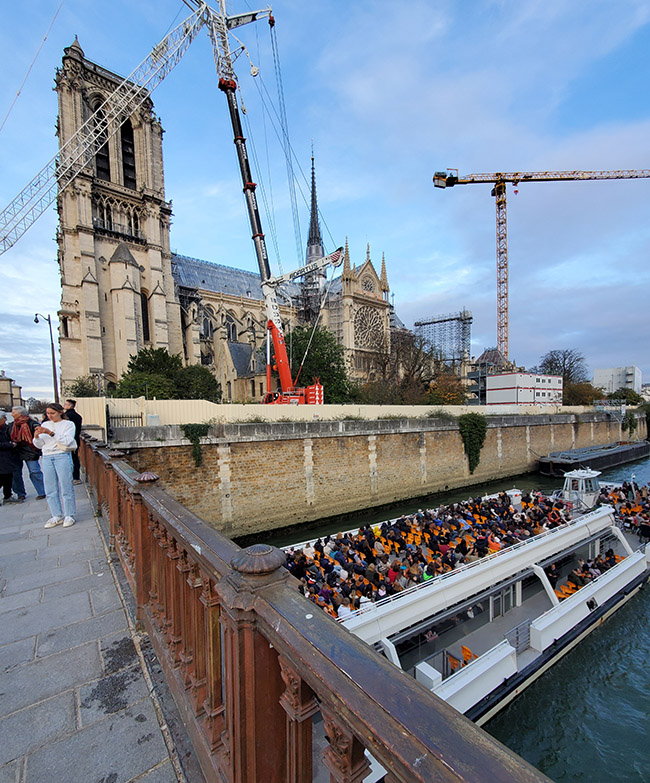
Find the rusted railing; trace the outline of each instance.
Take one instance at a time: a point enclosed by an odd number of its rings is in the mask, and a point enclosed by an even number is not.
[[[282,566],[285,554],[266,544],[241,549],[157,487],[154,474],[137,474],[119,454],[85,437],[81,447],[82,462],[99,508],[109,523],[110,534],[136,600],[138,618],[151,639],[208,781],[231,783],[306,783],[313,780],[312,751],[314,739],[325,737],[322,763],[329,771],[331,783],[359,783],[371,769],[366,750],[386,769],[385,783],[450,781],[522,781],[540,783],[548,779],[333,621],[298,592],[296,582]],[[313,719],[322,716],[322,727]]]

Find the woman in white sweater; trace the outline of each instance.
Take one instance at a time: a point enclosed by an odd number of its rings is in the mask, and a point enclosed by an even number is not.
[[[44,528],[51,528],[60,525],[67,527],[74,525],[76,509],[73,483],[73,466],[71,453],[76,447],[74,423],[64,418],[64,408],[57,403],[52,403],[45,409],[49,419],[34,429],[33,444],[42,450],[41,466],[44,480],[47,501],[52,517],[45,523]]]

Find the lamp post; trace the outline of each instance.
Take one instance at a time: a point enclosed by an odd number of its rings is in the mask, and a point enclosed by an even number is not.
[[[34,319],[34,323],[39,323],[39,316],[48,322],[50,335],[51,349],[51,355],[52,369],[54,393],[54,400],[58,405],[59,401],[58,385],[56,367],[54,342],[53,337],[51,316],[45,316],[36,312]]]

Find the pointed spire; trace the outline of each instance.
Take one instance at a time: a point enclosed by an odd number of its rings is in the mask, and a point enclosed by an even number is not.
[[[385,259],[385,253],[382,253],[382,260],[380,280],[380,284],[382,292],[388,292],[389,290],[386,268]]]
[[[348,238],[346,237],[345,243],[344,258],[342,276],[342,280],[346,280],[351,278],[350,258],[349,253],[348,242]]]
[[[83,50],[80,45],[76,34],[73,43],[68,47],[64,48],[64,54],[68,56],[74,56],[84,58],[84,54]]]
[[[370,246],[368,242],[367,244],[367,249],[366,262],[370,262]]]
[[[325,256],[319,224],[315,176],[315,165],[312,145],[311,170],[311,207],[310,222],[306,258],[307,264]]]

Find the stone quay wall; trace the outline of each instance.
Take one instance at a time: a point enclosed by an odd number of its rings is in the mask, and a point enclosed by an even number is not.
[[[604,444],[629,439],[621,430],[621,422],[601,411],[577,415],[505,416],[488,418],[488,432],[477,469],[471,474],[456,420],[439,419],[221,424],[212,428],[209,437],[202,439],[202,465],[195,467],[191,446],[178,426],[115,429],[113,445],[129,454],[128,460],[137,471],[152,470],[160,476],[161,483],[172,496],[228,536],[239,537],[375,507],[454,488],[485,482],[535,470],[538,458],[554,451]],[[640,413],[634,439],[647,437],[645,418]]]

